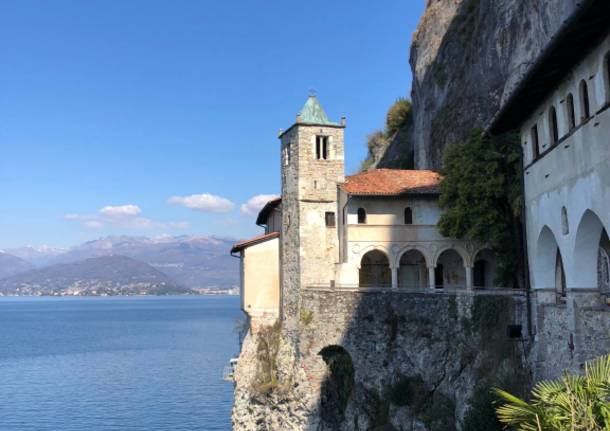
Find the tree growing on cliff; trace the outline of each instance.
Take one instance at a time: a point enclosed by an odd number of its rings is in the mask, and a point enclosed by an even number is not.
[[[583,431],[610,430],[610,354],[586,364],[584,376],[565,374],[562,379],[554,381],[544,381],[537,384],[532,391],[532,399],[529,403],[509,393],[499,389],[494,390],[504,403],[496,408],[497,416],[502,423],[514,429],[522,431]]]
[[[495,282],[504,285],[523,286],[522,226],[520,221],[521,211],[521,169],[519,143],[515,135],[489,136],[478,130],[474,130],[467,141],[449,146],[446,151],[442,171],[443,179],[441,186],[440,205],[445,210],[438,223],[441,234],[450,237],[467,238],[489,244],[497,256],[498,265]]]
[[[407,126],[412,123],[412,106],[409,100],[401,97],[394,102],[387,112],[384,130],[377,130],[367,136],[367,149],[368,151],[366,159],[361,162],[360,171],[365,171],[378,163],[384,155],[390,144],[400,129]],[[399,160],[393,163],[393,168],[412,168],[413,162],[411,154],[406,154],[403,160]]]

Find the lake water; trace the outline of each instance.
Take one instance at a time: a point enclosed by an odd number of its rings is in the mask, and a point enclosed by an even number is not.
[[[239,350],[235,321],[240,314],[238,297],[113,297],[109,298],[0,298],[0,431],[106,431],[115,430],[154,431],[229,430],[233,385],[221,379],[223,367]]]

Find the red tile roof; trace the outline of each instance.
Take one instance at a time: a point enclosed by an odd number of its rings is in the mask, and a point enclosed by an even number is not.
[[[266,203],[264,207],[260,211],[257,218],[256,223],[258,226],[267,224],[267,219],[270,212],[274,209],[278,207],[281,202],[281,197],[276,197],[278,198],[273,199]]]
[[[439,194],[441,177],[437,172],[426,170],[405,170],[383,169],[374,169],[354,175],[346,177],[346,181],[340,186],[342,190],[351,195],[392,196],[406,194]]]
[[[234,252],[240,251],[250,246],[263,242],[279,237],[279,232],[274,232],[262,235],[246,240],[237,243],[233,246],[231,250],[231,254],[236,253]]]

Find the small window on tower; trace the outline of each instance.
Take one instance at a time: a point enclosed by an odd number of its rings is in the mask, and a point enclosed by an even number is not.
[[[316,136],[316,160],[327,160],[329,155],[329,140],[328,136],[322,136],[318,135],[320,136]]]
[[[327,227],[335,227],[336,223],[335,222],[335,213],[333,212],[326,212],[325,215],[325,222]]]
[[[285,147],[284,150],[284,160],[285,166],[288,166],[290,163],[290,142],[288,142]]]

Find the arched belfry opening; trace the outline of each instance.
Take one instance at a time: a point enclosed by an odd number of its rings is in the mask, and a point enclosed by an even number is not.
[[[435,282],[437,288],[462,288],[466,287],[466,271],[463,257],[454,249],[447,249],[442,252],[438,258],[437,261],[435,273]]]
[[[418,250],[409,250],[402,255],[399,262],[398,275],[398,288],[415,289],[424,288],[428,286],[428,274],[426,262],[424,255]]]
[[[359,287],[391,287],[391,271],[388,258],[385,253],[379,250],[371,250],[362,257],[359,273]]]

